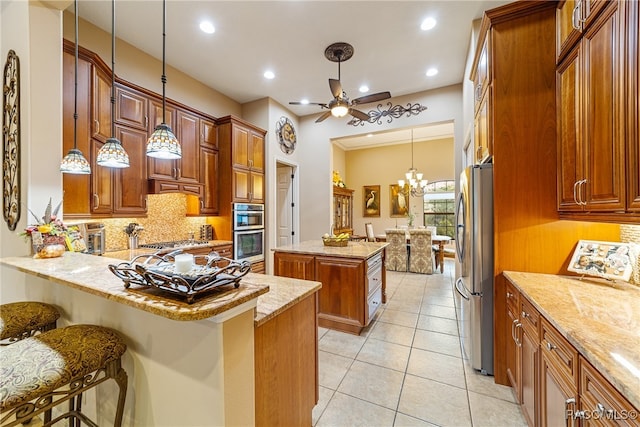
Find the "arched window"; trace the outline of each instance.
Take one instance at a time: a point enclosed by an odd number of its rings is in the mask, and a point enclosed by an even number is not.
[[[427,185],[424,197],[424,222],[425,226],[437,226],[437,235],[446,235],[454,238],[455,234],[455,184],[454,180],[444,180],[432,182]]]

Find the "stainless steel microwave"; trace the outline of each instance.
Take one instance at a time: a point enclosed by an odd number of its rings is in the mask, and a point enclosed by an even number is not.
[[[264,204],[253,204],[235,203],[233,206],[233,230],[236,231],[242,230],[261,229],[265,228],[264,215]]]

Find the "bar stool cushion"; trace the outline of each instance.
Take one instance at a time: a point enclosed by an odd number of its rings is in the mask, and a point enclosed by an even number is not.
[[[41,332],[55,328],[56,321],[61,316],[57,309],[51,305],[39,302],[26,301],[4,304],[0,305],[0,340],[11,338],[22,339],[30,336],[37,331]]]
[[[19,341],[14,344],[0,348],[0,411],[4,411],[34,399],[83,377],[103,367],[110,362],[120,359],[127,347],[116,332],[108,328],[94,325],[73,325],[66,327],[52,330],[24,340]]]

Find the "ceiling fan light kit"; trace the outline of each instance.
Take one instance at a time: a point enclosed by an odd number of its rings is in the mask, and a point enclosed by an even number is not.
[[[353,46],[344,42],[337,42],[328,46],[325,50],[324,55],[330,61],[338,63],[338,79],[329,79],[329,85],[333,98],[329,103],[305,102],[288,102],[292,105],[319,105],[321,108],[329,110],[321,115],[316,119],[316,123],[322,122],[330,116],[339,117],[343,117],[348,114],[361,121],[369,121],[370,117],[365,113],[355,108],[355,106],[387,99],[391,97],[390,92],[382,92],[363,96],[350,101],[343,89],[340,81],[341,73],[340,63],[349,59],[353,56],[354,52]]]

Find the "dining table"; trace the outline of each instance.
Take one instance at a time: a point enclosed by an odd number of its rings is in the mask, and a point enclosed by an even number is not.
[[[444,247],[447,242],[451,241],[451,237],[446,235],[432,235],[431,238],[433,244],[437,244],[439,249],[437,254],[436,254],[441,273],[445,272],[444,271]],[[375,234],[376,241],[382,242],[386,241],[386,234]],[[406,236],[407,244],[410,244],[410,236],[407,230]]]

